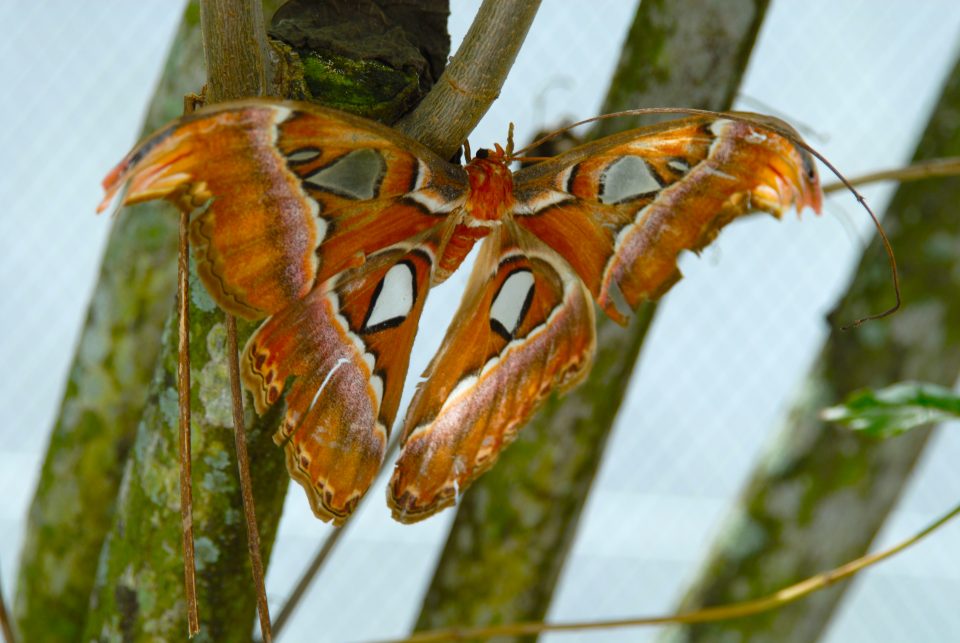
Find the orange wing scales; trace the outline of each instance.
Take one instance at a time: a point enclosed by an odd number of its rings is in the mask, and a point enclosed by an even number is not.
[[[562,259],[543,244],[507,222],[485,242],[464,298],[438,354],[434,358],[412,401],[404,425],[403,447],[390,484],[389,502],[395,518],[403,522],[416,522],[454,503],[458,494],[494,463],[500,451],[515,439],[517,431],[552,390],[564,390],[579,381],[588,371],[595,345],[593,308],[588,291]]]
[[[517,220],[569,260],[607,315],[621,323],[644,300],[657,298],[680,278],[675,261],[682,250],[698,250],[710,242],[724,225],[740,215],[758,209],[780,216],[789,206],[820,208],[819,181],[807,154],[780,135],[755,123],[708,119],[700,117],[622,134],[567,153],[547,163],[548,171],[535,166],[516,175],[520,195]],[[536,202],[552,202],[538,208]]]
[[[443,221],[445,213],[433,214],[424,203],[456,203],[466,189],[464,171],[443,162],[425,148],[376,123],[316,106],[259,100],[217,105],[186,117],[142,143],[104,180],[107,196],[100,207],[104,209],[123,185],[128,183],[125,204],[166,197],[185,210],[208,204],[191,224],[191,238],[201,280],[225,311],[253,320],[278,312],[339,272],[362,263],[367,255],[411,238]],[[381,231],[376,236],[369,233],[374,226]]]
[[[125,184],[125,204],[165,197],[186,211],[199,208],[190,231],[201,279],[221,308],[249,319],[267,318],[246,344],[241,375],[260,413],[283,398],[287,409],[274,441],[284,446],[288,471],[304,488],[316,516],[342,524],[376,478],[399,404],[414,339],[428,289],[454,271],[477,241],[484,243],[459,308],[406,413],[400,454],[389,487],[388,502],[397,520],[414,523],[446,507],[492,464],[550,392],[569,389],[587,374],[595,346],[593,297],[608,315],[622,324],[642,301],[660,296],[680,277],[676,257],[684,250],[698,250],[711,241],[726,223],[755,208],[779,216],[789,207],[820,209],[821,193],[812,158],[780,133],[790,129],[775,119],[741,114],[747,121],[693,117],[612,136],[511,174],[502,148],[480,154],[464,168],[448,164],[415,141],[372,121],[311,105],[253,99],[204,109],[163,129],[133,150],[106,178],[102,211]]]
[[[382,463],[388,433],[397,412],[412,345],[431,276],[434,248],[432,237],[410,247],[387,250],[375,255],[362,267],[344,273],[271,318],[251,337],[245,350],[243,379],[261,413],[280,398],[288,378],[295,377],[286,396],[287,413],[275,436],[276,443],[285,445],[288,471],[305,489],[316,516],[342,524],[372,483]]]
[[[134,203],[156,198],[167,198],[190,210],[212,199],[206,210],[191,223],[191,238],[203,282],[224,309],[242,317],[256,319],[276,311],[309,292],[317,262],[314,252],[318,241],[314,223],[316,206],[310,203],[286,168],[286,161],[276,148],[277,123],[291,112],[285,106],[224,108],[212,118],[191,115],[149,140],[131,154],[107,179],[108,199],[129,179],[125,203]]]

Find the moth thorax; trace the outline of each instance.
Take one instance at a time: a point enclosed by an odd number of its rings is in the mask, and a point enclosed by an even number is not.
[[[496,153],[481,156],[478,152],[478,156],[471,160],[466,167],[469,180],[469,192],[464,208],[467,215],[477,220],[499,221],[512,209],[514,200],[512,175],[504,158]]]

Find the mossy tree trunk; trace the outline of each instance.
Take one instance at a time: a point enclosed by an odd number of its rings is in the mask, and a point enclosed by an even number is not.
[[[693,588],[682,602],[683,610],[756,598],[864,554],[900,495],[931,433],[922,429],[886,441],[864,438],[847,430],[821,423],[817,413],[862,386],[878,387],[909,378],[952,386],[960,369],[960,225],[955,209],[960,201],[960,178],[945,178],[901,185],[889,207],[883,221],[899,262],[904,305],[890,318],[868,323],[854,331],[839,331],[840,324],[886,308],[890,304],[891,286],[887,258],[880,242],[875,240],[864,255],[846,295],[831,317],[832,331],[812,372],[801,386],[787,422],[762,459]],[[850,584],[846,581],[791,606],[753,617],[672,630],[663,640],[678,641],[746,640],[807,643],[819,639]],[[960,147],[960,63],[953,70],[914,156],[916,161],[959,154]]]
[[[459,625],[480,625],[543,619],[548,609],[558,576],[575,536],[578,519],[603,454],[603,450],[656,306],[644,305],[626,329],[598,315],[597,360],[587,381],[562,399],[551,398],[492,469],[465,493],[421,609],[415,629],[422,630]],[[647,106],[680,105],[711,109],[728,109],[736,92],[768,4],[765,0],[739,0],[735,2],[645,0],[640,6],[604,106],[604,111]],[[635,124],[606,121],[604,127]],[[684,92],[699,87],[695,96]]]
[[[92,640],[178,640],[186,635],[182,572],[177,453],[176,331],[173,316],[159,332],[169,310],[175,280],[176,214],[161,203],[122,213],[107,252],[107,258],[34,505],[21,574],[22,633],[27,640],[68,640],[84,638]],[[254,604],[236,474],[223,317],[191,271],[191,332],[194,480],[193,520],[195,533],[202,640],[242,640],[251,638]],[[246,399],[251,464],[264,557],[268,558],[288,481],[281,452],[270,439],[281,409],[256,419]],[[310,79],[298,54],[285,43],[271,42],[281,66],[274,85],[262,86],[275,75],[266,67],[247,77],[219,78],[211,97],[277,93],[297,95]],[[166,83],[179,82],[157,99],[162,115],[147,122],[148,131],[181,114],[184,94],[202,86],[199,11],[191,5],[174,54],[188,49],[191,73],[168,74]],[[262,49],[266,42],[257,6],[248,4],[244,29],[257,37],[247,41]],[[360,87],[365,69],[341,69],[342,92],[368,93],[370,87]],[[434,0],[416,5],[445,15],[445,2]],[[207,22],[206,28],[229,29],[239,23]],[[203,8],[219,11],[236,8],[209,1]],[[241,342],[253,331],[253,324],[241,324]],[[65,588],[49,581],[56,576],[68,579]],[[258,88],[244,85],[251,77]],[[362,100],[356,112],[365,114]]]
[[[177,375],[177,328],[175,312],[164,327],[160,357],[119,493],[113,525],[102,550],[84,638],[99,640],[176,640],[185,636],[187,603],[184,595],[179,475],[178,404]],[[201,628],[198,640],[249,640],[255,604],[248,559],[234,444],[224,316],[199,283],[192,265],[189,321],[191,373],[193,488],[192,519],[195,537],[197,588]],[[265,28],[258,3],[232,7],[229,16],[217,0],[201,1],[201,26],[207,70],[208,98],[213,101],[269,93]],[[288,481],[282,458],[271,440],[279,409],[260,418],[247,413],[251,467],[264,559],[268,560]],[[244,338],[254,329],[252,324],[240,324]]]
[[[160,347],[160,335],[176,286],[176,214],[166,203],[151,203],[124,209],[113,222],[100,273],[70,370],[67,385],[47,450],[36,492],[30,507],[16,594],[15,621],[23,641],[78,640],[83,630],[101,547],[112,522],[113,508],[122,473],[147,396],[147,389]],[[203,69],[199,27],[195,5],[190,7],[177,33],[144,125],[145,134],[181,114],[183,95],[202,86]],[[91,225],[107,225],[107,221],[95,219],[89,212]]]

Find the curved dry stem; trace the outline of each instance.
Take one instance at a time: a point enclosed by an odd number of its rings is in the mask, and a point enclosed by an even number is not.
[[[0,583],[0,633],[2,633],[4,642],[7,643],[15,643],[15,639],[11,621],[10,622],[9,613],[6,606],[2,589],[2,583]]]
[[[675,614],[640,618],[551,624],[539,622],[518,623],[476,628],[453,628],[420,632],[407,638],[391,640],[391,643],[422,643],[440,641],[484,639],[497,636],[517,636],[559,631],[594,630],[653,625],[702,623],[743,617],[753,615],[783,606],[852,576],[860,571],[891,557],[917,543],[943,526],[960,514],[959,504],[918,533],[885,550],[858,558],[838,567],[818,574],[764,597],[747,601]]]
[[[266,592],[258,526],[256,516],[248,453],[246,431],[244,423],[243,398],[240,381],[236,319],[232,314],[226,314],[227,350],[235,443],[242,501],[248,538],[248,548],[257,601],[257,609],[262,640],[266,643],[272,643],[272,636]]]
[[[358,514],[360,509],[370,496],[369,494],[362,497],[355,511],[349,516],[344,524],[336,528],[328,535],[299,579],[294,588],[279,612],[273,624],[273,636],[278,636],[293,614],[317,575],[331,555],[352,521],[354,516]],[[385,462],[393,461],[399,449],[399,432],[393,436],[384,457]]]
[[[416,109],[398,123],[397,129],[420,141],[445,158],[451,157],[496,98],[523,42],[539,6],[541,0],[485,0],[457,52],[435,86]]]
[[[849,183],[854,186],[858,186],[885,181],[907,182],[940,177],[955,176],[960,175],[960,157],[946,157],[911,164],[903,167],[873,172],[849,179]],[[840,181],[823,186],[823,192],[827,194],[843,190],[848,187]]]

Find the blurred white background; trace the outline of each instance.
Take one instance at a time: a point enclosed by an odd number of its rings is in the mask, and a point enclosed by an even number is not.
[[[607,618],[668,612],[691,579],[767,437],[780,421],[828,330],[825,320],[870,233],[869,221],[849,196],[830,199],[822,217],[754,218],[732,225],[702,257],[686,256],[681,265],[686,277],[665,299],[646,344],[552,607],[551,619]],[[7,373],[0,391],[0,565],[4,594],[11,600],[25,517],[110,222],[94,216],[102,177],[133,143],[183,5],[169,0],[102,0],[95,3],[51,2],[0,4],[0,75],[6,87],[0,134],[0,293],[0,357]],[[907,161],[960,43],[960,10],[955,1],[779,0],[768,12],[742,91],[816,133],[807,137],[849,176]],[[413,623],[452,516],[450,512],[413,527],[394,523],[380,500],[382,480],[282,638],[286,640],[352,640],[403,634]],[[546,0],[500,98],[471,138],[474,149],[504,139],[508,122],[516,121],[518,142],[563,118],[580,119],[597,113],[636,2],[607,0],[587,3]],[[938,641],[960,639],[960,525],[951,525],[918,547],[865,574],[856,583],[828,632],[828,641]],[[960,499],[960,430],[938,435],[877,545],[889,544],[917,530]],[[328,530],[310,512],[300,487],[292,484],[268,577],[271,606],[275,612]],[[466,270],[431,295],[410,371],[424,368],[459,297]],[[550,635],[548,641],[650,640],[656,630],[633,630],[628,633]],[[454,48],[465,33],[479,1],[456,1],[450,25]],[[871,188],[865,194],[881,212],[891,189]]]

